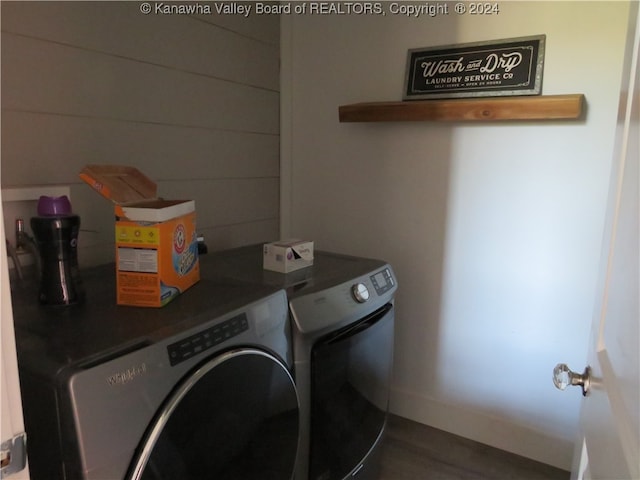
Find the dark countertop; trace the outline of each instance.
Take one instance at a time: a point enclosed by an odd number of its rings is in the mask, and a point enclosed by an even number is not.
[[[323,251],[314,251],[314,265],[285,274],[263,269],[263,254],[262,243],[213,253],[208,255],[215,274],[228,278],[286,290],[289,298],[329,288],[366,274],[383,267],[386,263],[380,260],[350,256]]]
[[[35,281],[16,283],[12,284],[12,299],[18,356],[21,367],[31,367],[37,371],[53,373],[71,364],[84,366],[116,356],[197,326],[205,321],[222,316],[276,292],[279,288],[260,285],[249,285],[238,280],[224,279],[214,273],[213,263],[206,255],[201,260],[201,280],[163,308],[116,306],[115,265],[110,264],[81,271],[82,284],[86,294],[85,303],[66,307],[47,307],[39,305],[37,298],[37,285]]]

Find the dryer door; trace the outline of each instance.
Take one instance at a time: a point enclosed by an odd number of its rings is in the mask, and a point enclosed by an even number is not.
[[[215,479],[244,480],[279,480],[290,479],[293,475],[299,437],[298,399],[292,377],[284,364],[270,354],[259,350],[246,348],[229,351],[211,359],[186,377],[169,397],[151,425],[133,463],[129,477],[133,480]]]

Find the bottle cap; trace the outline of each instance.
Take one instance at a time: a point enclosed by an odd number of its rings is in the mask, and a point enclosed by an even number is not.
[[[37,214],[43,216],[53,216],[68,215],[72,213],[71,203],[65,194],[64,196],[58,197],[40,196],[37,206]]]

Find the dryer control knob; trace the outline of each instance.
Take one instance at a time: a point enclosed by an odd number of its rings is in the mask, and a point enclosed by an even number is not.
[[[368,288],[362,283],[357,283],[352,286],[352,294],[355,300],[360,303],[364,303],[369,299],[370,295]]]

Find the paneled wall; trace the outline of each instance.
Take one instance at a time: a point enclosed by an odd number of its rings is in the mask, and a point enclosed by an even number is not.
[[[195,198],[199,229],[213,250],[277,238],[279,221],[279,24],[277,16],[219,15],[211,2],[211,12],[199,11],[195,15],[162,13],[151,1],[152,12],[143,14],[140,2],[1,2],[2,39],[2,134],[1,181],[3,190],[25,187],[68,186],[75,211],[81,216],[80,263],[85,265],[110,261],[113,257],[113,206],[80,181],[77,174],[85,164],[125,164],[135,166],[159,184],[159,195],[168,198]],[[30,206],[5,201],[5,226],[10,240],[15,216]]]

